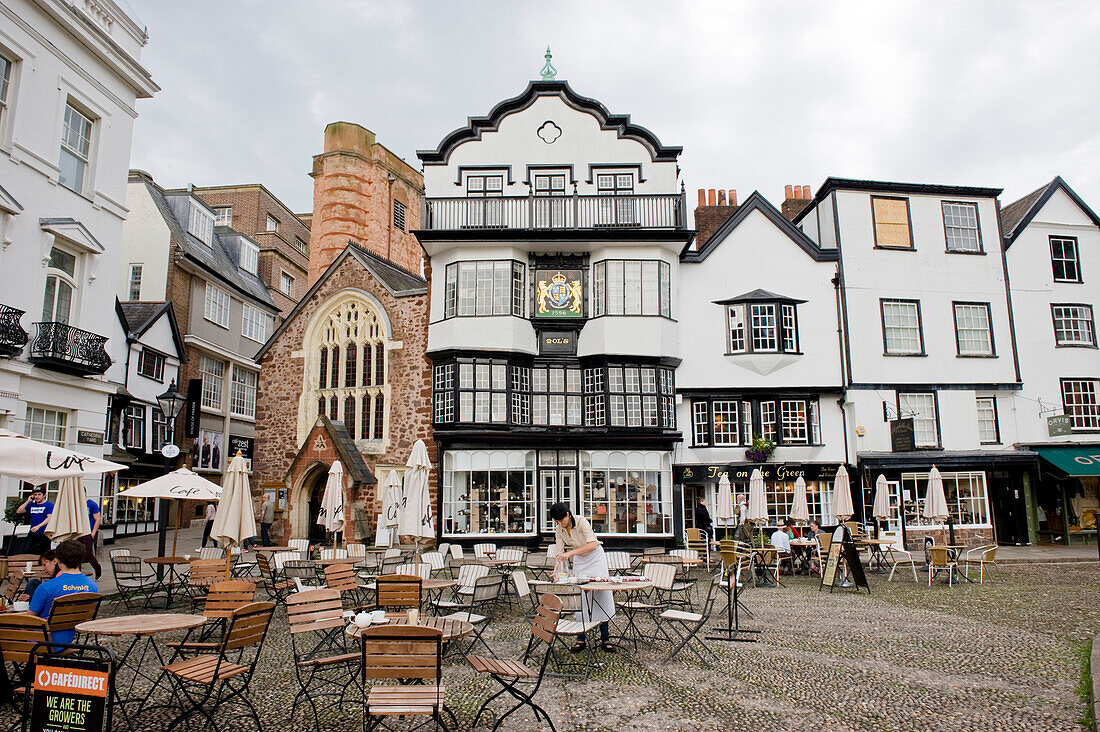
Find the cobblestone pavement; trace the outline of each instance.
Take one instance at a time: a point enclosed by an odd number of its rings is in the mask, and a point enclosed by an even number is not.
[[[720,659],[713,669],[701,668],[686,655],[666,663],[667,644],[650,645],[636,653],[598,654],[602,665],[589,681],[548,679],[537,697],[560,730],[801,730],[840,731],[977,730],[1080,730],[1085,704],[1077,695],[1083,653],[1100,627],[1100,573],[1095,564],[1040,565],[1005,567],[994,582],[953,587],[901,581],[886,583],[881,575],[870,575],[873,595],[849,591],[819,592],[816,578],[784,577],[784,587],[751,589],[742,598],[757,617],[745,625],[763,630],[756,643],[711,643]],[[288,713],[297,687],[292,675],[285,614],[278,612],[251,690],[268,730],[309,729],[313,721],[299,712],[292,721]],[[461,722],[468,724],[482,699],[496,690],[491,681],[476,676],[456,657],[444,667],[449,702]],[[496,620],[485,636],[502,657],[519,657],[530,627],[516,616]],[[349,730],[359,723],[359,706],[349,703],[321,714],[321,730]],[[540,730],[529,711],[509,716],[505,730]],[[147,713],[141,720],[143,730],[162,730],[168,720]],[[229,729],[250,729],[236,723]]]

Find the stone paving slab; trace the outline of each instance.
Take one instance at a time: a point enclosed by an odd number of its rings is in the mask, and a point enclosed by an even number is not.
[[[603,664],[589,681],[548,679],[537,696],[560,730],[604,730],[645,731],[678,729],[726,731],[821,730],[828,732],[938,730],[960,732],[993,730],[1080,731],[1086,704],[1077,694],[1083,655],[1100,628],[1100,575],[1095,566],[1040,564],[1003,569],[992,582],[951,587],[904,581],[886,583],[881,575],[870,575],[872,593],[819,592],[816,578],[784,577],[784,588],[748,590],[743,601],[757,615],[751,625],[763,631],[755,644],[710,643],[720,658],[714,669],[703,669],[686,654],[668,663],[666,643],[647,645],[637,653],[597,654]],[[300,712],[290,719],[291,704],[297,687],[289,666],[290,652],[284,612],[279,610],[251,690],[268,730],[309,729],[313,720]],[[460,659],[448,659],[444,670],[449,702],[463,722],[468,724],[481,701],[496,689],[490,680],[476,676]],[[495,620],[485,636],[501,657],[519,658],[528,637],[530,624],[517,616]],[[359,724],[359,705],[347,703],[321,711],[321,730],[349,730]],[[530,712],[510,716],[504,730],[540,730]],[[142,730],[165,729],[169,718],[160,715],[142,715]]]

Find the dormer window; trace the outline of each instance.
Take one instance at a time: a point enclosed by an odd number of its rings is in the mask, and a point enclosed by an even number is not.
[[[255,275],[258,274],[258,268],[259,248],[254,244],[248,241],[242,239],[240,242],[239,257],[239,267],[243,270]]]
[[[188,226],[187,230],[206,245],[211,247],[214,222],[214,217],[208,211],[192,199],[189,208]]]
[[[734,298],[717,302],[726,307],[727,323],[727,354],[754,353],[800,353],[797,319],[797,305],[805,301],[797,300],[762,290],[756,290]]]

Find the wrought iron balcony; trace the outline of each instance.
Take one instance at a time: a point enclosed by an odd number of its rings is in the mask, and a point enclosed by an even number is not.
[[[24,311],[6,305],[0,304],[0,355],[9,356],[17,355],[28,340],[28,335],[19,322]]]
[[[683,194],[659,194],[603,196],[574,194],[569,196],[546,196],[463,198],[426,198],[423,225],[424,230],[467,230],[471,229],[526,230],[657,229],[687,229]]]
[[[108,338],[58,322],[35,322],[36,333],[31,343],[29,360],[41,366],[78,375],[103,374],[113,362],[104,348]]]

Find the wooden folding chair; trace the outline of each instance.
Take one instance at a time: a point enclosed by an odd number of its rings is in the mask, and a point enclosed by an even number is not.
[[[190,560],[187,581],[187,591],[191,599],[192,610],[196,609],[201,603],[201,599],[212,584],[226,579],[226,562],[224,557],[204,558]]]
[[[77,625],[84,622],[94,620],[97,615],[103,595],[92,592],[82,592],[58,597],[54,600],[47,618],[47,622],[51,636],[55,633],[62,631],[74,631]]]
[[[377,578],[376,583],[376,601],[373,609],[383,609],[390,608],[397,609],[420,608],[422,595],[422,578],[414,575],[394,575],[384,575]]]
[[[219,728],[214,718],[221,705],[235,703],[244,707],[247,713],[262,731],[262,724],[255,708],[248,698],[247,693],[275,607],[274,602],[258,602],[246,605],[232,612],[225,635],[216,654],[201,654],[189,659],[174,662],[161,668],[175,689],[172,696],[180,708],[180,714],[165,728],[170,730],[198,715],[215,731]],[[146,707],[144,711],[149,712],[158,707]]]
[[[571,647],[577,636],[582,633],[589,634],[599,628],[600,620],[575,620],[572,616],[581,614],[582,599],[580,588],[576,586],[538,584],[535,591],[540,605],[545,603],[552,596],[557,598],[562,605],[560,615],[554,627],[554,638],[549,651],[554,668],[553,675],[571,678],[587,678],[595,662],[594,650],[596,643],[587,642],[583,663],[562,661],[572,657]],[[567,613],[571,617],[564,617]],[[564,650],[564,655],[559,654]]]
[[[438,726],[447,729],[442,714],[446,712],[456,728],[458,722],[444,704],[445,688],[442,684],[442,632],[438,629],[421,626],[407,626],[381,625],[365,628],[361,634],[361,671],[364,680],[386,680],[398,682],[397,686],[377,684],[371,686],[364,705],[364,731],[370,732],[391,716],[430,716]],[[407,684],[418,680],[421,684]]]
[[[26,686],[30,681],[29,675],[32,667],[31,654],[36,645],[50,641],[47,620],[32,615],[20,613],[2,613],[0,617],[0,691],[5,691],[0,696],[0,703],[9,702],[21,719],[29,711],[26,707]]]
[[[295,674],[299,687],[292,704],[290,717],[292,721],[300,702],[304,698],[313,712],[315,731],[320,732],[319,718],[316,697],[333,697],[337,705],[341,704],[349,686],[357,682],[359,654],[347,649],[341,592],[332,588],[296,592],[287,598],[286,607],[291,640]]]
[[[239,579],[223,580],[209,587],[203,603],[203,616],[208,620],[198,633],[198,640],[194,641],[187,640],[168,642],[167,646],[173,648],[181,656],[198,653],[216,653],[220,647],[220,640],[214,641],[208,640],[216,635],[222,635],[228,621],[236,610],[255,601],[256,585],[251,581]]]
[[[368,585],[359,582],[355,569],[349,564],[332,564],[324,567],[325,586],[329,589],[338,591],[342,597],[350,601],[349,606],[354,607],[363,604],[365,592],[369,589]]]
[[[471,726],[476,728],[480,717],[494,700],[506,693],[518,700],[515,705],[496,718],[493,729],[498,729],[506,717],[524,706],[529,706],[534,713],[537,721],[544,717],[553,732],[555,727],[547,712],[533,700],[541,685],[551,658],[551,651],[563,604],[558,596],[547,594],[536,609],[527,650],[520,661],[512,661],[473,655],[466,655],[467,661],[476,672],[487,674],[502,686],[501,690],[487,699],[478,710]],[[541,662],[537,671],[527,665],[540,642],[545,646]]]

